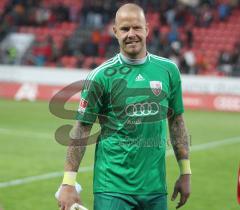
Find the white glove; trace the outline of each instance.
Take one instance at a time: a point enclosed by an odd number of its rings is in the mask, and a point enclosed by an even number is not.
[[[76,182],[75,187],[76,190],[79,195],[82,190],[82,188],[80,184]],[[58,199],[59,198],[59,194],[62,187],[62,184],[58,189],[56,193],[55,194],[55,198]]]
[[[88,209],[81,205],[77,203],[76,203],[72,205],[70,209],[71,210],[88,210]]]

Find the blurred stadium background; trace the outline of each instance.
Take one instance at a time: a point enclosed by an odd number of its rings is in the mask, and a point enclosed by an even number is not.
[[[111,29],[113,23],[112,19],[117,8],[122,4],[128,2],[136,2],[144,7],[150,28],[150,33],[147,41],[149,52],[171,59],[177,63],[182,74],[186,122],[191,136],[192,152],[191,156],[193,174],[191,199],[182,210],[239,210],[236,197],[237,185],[237,173],[239,165],[240,141],[240,0],[234,0],[150,0],[128,1],[92,0],[0,0],[0,145],[0,209],[9,210],[49,210],[58,209],[53,195],[61,181],[66,148],[55,141],[54,133],[57,128],[64,124],[72,124],[74,120],[64,119],[52,115],[49,110],[49,100],[60,90],[67,85],[80,80],[84,80],[89,72],[98,65],[118,52],[118,46]],[[79,179],[83,186],[84,190],[82,194],[84,204],[91,210],[92,206],[92,172],[94,145],[88,148],[80,170]],[[178,175],[178,170],[170,145],[167,157],[167,170],[169,194],[171,194],[174,183]],[[76,110],[79,92],[67,103],[65,109]],[[169,201],[169,210],[174,209],[176,203]]]

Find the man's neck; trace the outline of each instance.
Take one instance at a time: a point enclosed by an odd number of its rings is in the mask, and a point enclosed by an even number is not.
[[[120,56],[123,61],[128,64],[132,64],[136,65],[145,63],[146,59],[147,59],[148,53],[146,53],[145,57],[141,58],[133,59],[135,58],[130,58],[124,55],[120,52]]]

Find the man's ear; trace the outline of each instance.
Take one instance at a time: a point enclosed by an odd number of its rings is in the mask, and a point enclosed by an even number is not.
[[[112,27],[115,37],[117,38],[117,32],[116,25],[113,25],[113,29]]]
[[[146,23],[145,30],[146,28],[146,34],[148,37],[149,31],[149,23]]]

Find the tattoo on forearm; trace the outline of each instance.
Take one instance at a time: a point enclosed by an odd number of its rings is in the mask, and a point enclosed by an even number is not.
[[[86,148],[87,147],[77,146],[69,146],[67,152],[66,160],[65,165],[65,171],[78,171],[79,166],[82,159],[84,155]]]
[[[188,159],[189,157],[189,138],[185,125],[182,115],[179,115],[169,119],[169,127],[171,144],[172,144],[175,154],[177,160],[184,159]]]
[[[65,171],[78,171],[79,166],[84,155],[85,154],[88,136],[90,132],[91,128],[90,126],[82,126],[78,121],[77,123],[73,130],[71,134],[71,139],[67,151],[66,159],[65,164]],[[78,142],[81,141],[83,142]]]

